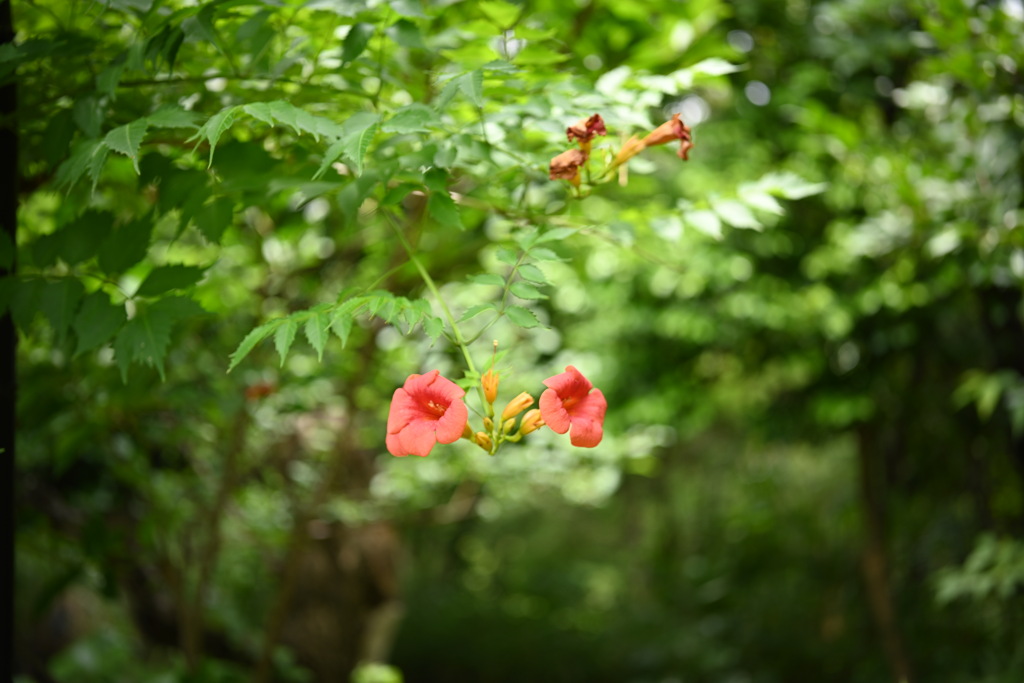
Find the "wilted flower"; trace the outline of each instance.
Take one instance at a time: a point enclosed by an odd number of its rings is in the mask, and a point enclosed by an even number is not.
[[[423,375],[411,374],[403,386],[395,390],[389,412],[387,426],[386,447],[391,454],[400,457],[411,455],[425,456],[429,454],[435,443],[452,444],[462,436],[468,420],[468,410],[462,398],[466,393],[453,382],[439,375],[439,370],[433,370]]]
[[[534,403],[534,399],[528,392],[522,392],[509,402],[502,412],[502,419],[503,421],[516,416],[528,407]]]
[[[665,144],[677,139],[681,141],[678,156],[684,160],[688,160],[688,152],[693,146],[690,128],[681,121],[680,114],[674,114],[670,120],[662,124],[643,139],[642,144],[646,147]]]
[[[571,428],[570,437],[572,445],[583,447],[596,447],[603,438],[603,422],[607,408],[607,401],[600,390],[593,390],[593,385],[574,367],[569,365],[565,372],[547,379],[543,382],[548,388],[541,395],[539,405],[544,422],[556,433],[563,434]]]
[[[607,135],[607,133],[604,122],[600,114],[595,114],[587,119],[582,119],[572,126],[567,128],[567,136],[569,143],[576,139],[583,143],[589,143],[596,135]]]
[[[579,186],[580,182],[580,167],[588,160],[588,155],[580,149],[570,149],[558,155],[552,159],[550,163],[549,176],[551,180],[560,179],[565,179],[575,186]]]

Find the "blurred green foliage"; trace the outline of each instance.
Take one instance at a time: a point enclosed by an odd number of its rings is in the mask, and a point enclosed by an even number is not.
[[[16,42],[0,46],[0,77],[19,83],[20,201],[17,244],[0,243],[0,267],[17,261],[17,275],[0,280],[0,305],[19,327],[17,555],[20,680],[231,681],[239,680],[500,681],[1017,681],[1023,668],[1024,360],[1024,10],[1018,0],[691,2],[444,2],[401,0],[39,2],[15,5]],[[391,458],[383,448],[388,399],[408,374],[433,369],[471,381],[440,301],[426,286],[394,233],[399,232],[436,282],[481,368],[499,339],[502,401],[575,364],[606,394],[610,406],[600,447],[581,451],[545,429],[492,458],[464,441],[421,458]],[[648,149],[623,176],[580,199],[548,175],[548,160],[567,148],[565,127],[598,111],[609,126],[595,157],[681,112],[697,143],[685,164],[668,147]]]

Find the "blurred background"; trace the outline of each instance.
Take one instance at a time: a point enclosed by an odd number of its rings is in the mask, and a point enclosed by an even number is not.
[[[19,268],[0,298],[18,327],[16,608],[19,682],[218,681],[769,683],[803,680],[1016,683],[1024,679],[1024,204],[1024,7],[1020,0],[525,1],[234,1],[197,4],[157,0],[29,0],[13,3],[14,40],[0,47],[0,76],[19,85],[20,202],[16,251],[5,241],[2,266]],[[318,350],[300,338],[283,362],[267,340],[227,374],[229,356],[256,324],[336,299],[344,287],[382,288],[405,298],[430,297],[383,216],[383,206],[407,216],[418,254],[457,316],[501,292],[466,279],[484,272],[506,276],[525,231],[567,229],[528,256],[545,298],[516,300],[542,323],[525,328],[481,315],[462,322],[481,365],[499,340],[502,402],[575,364],[609,400],[604,442],[584,451],[544,429],[493,457],[463,440],[423,458],[392,458],[383,448],[388,401],[407,375],[436,368],[457,379],[465,368],[447,341],[366,316]],[[212,137],[188,138],[223,106],[280,99],[332,120],[423,105],[415,124],[383,126],[358,172],[344,167],[314,181],[326,143],[254,115]],[[595,155],[680,113],[697,143],[684,163],[671,145],[646,151],[623,177],[580,199],[546,176],[549,159],[567,148],[565,127],[598,111],[609,128]],[[123,349],[109,339],[140,302],[139,282],[165,262],[203,267],[199,278],[166,286],[182,304],[164,304],[153,347]],[[143,143],[91,165],[105,133],[170,105],[193,114],[185,129],[151,125]],[[424,203],[430,168],[444,170],[457,205],[456,219]]]

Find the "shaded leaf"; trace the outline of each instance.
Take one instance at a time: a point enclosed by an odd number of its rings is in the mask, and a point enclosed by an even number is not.
[[[126,318],[124,305],[113,305],[108,295],[101,291],[97,291],[86,296],[74,320],[73,327],[78,340],[74,354],[79,355],[84,352],[99,347],[113,337],[125,322]]]
[[[135,296],[151,297],[174,289],[178,289],[190,286],[201,280],[207,268],[196,266],[189,266],[178,264],[162,266],[153,269],[135,292]]]
[[[104,140],[104,144],[111,150],[124,155],[131,159],[136,172],[139,173],[139,149],[149,125],[146,118],[142,118],[109,131]]]
[[[375,29],[374,25],[366,23],[357,23],[351,27],[342,44],[342,60],[343,64],[348,64],[360,56],[365,49],[374,33]]]
[[[318,360],[322,360],[323,353],[329,334],[328,329],[331,323],[330,319],[326,312],[320,311],[315,313],[305,322],[304,331],[306,337],[309,342],[317,352]]]
[[[298,328],[298,322],[292,318],[286,318],[280,325],[275,332],[274,337],[274,343],[281,360],[281,367],[283,367],[288,352],[294,341]]]

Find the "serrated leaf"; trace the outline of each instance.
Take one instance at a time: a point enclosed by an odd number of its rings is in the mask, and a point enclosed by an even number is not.
[[[304,332],[306,337],[309,342],[317,352],[318,360],[322,360],[323,352],[329,337],[328,329],[330,325],[330,320],[328,315],[324,312],[316,312],[306,322],[304,326]]]
[[[197,117],[194,113],[175,106],[165,106],[145,118],[150,127],[159,128],[196,128],[195,121]]]
[[[423,322],[423,327],[426,334],[435,342],[441,335],[444,329],[444,324],[442,319],[437,317],[428,317]]]
[[[190,266],[178,264],[162,266],[153,269],[135,292],[135,296],[152,297],[174,289],[179,289],[193,285],[201,279],[206,271],[206,267]]]
[[[531,264],[521,264],[517,271],[522,278],[538,284],[548,284],[548,281],[544,273],[538,267]]]
[[[343,151],[345,155],[354,165],[356,175],[361,175],[363,170],[363,159],[379,127],[379,116],[375,114],[362,113],[354,115],[343,124],[344,133],[341,139],[346,142]]]
[[[111,150],[124,155],[131,159],[136,172],[139,173],[138,155],[141,144],[149,125],[147,119],[143,118],[109,131],[104,140],[104,144]]]
[[[341,341],[343,349],[345,348],[351,332],[353,324],[353,319],[351,313],[343,308],[335,312],[330,323],[330,328]]]
[[[293,343],[298,329],[298,322],[292,318],[286,318],[280,325],[275,332],[274,337],[274,343],[281,360],[281,367],[283,367],[287,354]]]
[[[206,139],[210,146],[208,166],[212,166],[212,161],[216,147],[221,137],[233,124],[239,108],[238,106],[232,106],[226,108],[215,114],[203,124],[193,137],[189,140],[199,140]]]
[[[519,260],[519,254],[517,251],[504,247],[500,247],[496,253],[496,258],[503,263],[514,266]]]
[[[424,104],[412,104],[404,106],[382,125],[381,129],[389,133],[430,133],[430,127],[438,122],[437,116],[434,111]]]
[[[277,328],[277,321],[275,320],[263,324],[253,329],[245,336],[236,349],[231,355],[229,365],[227,372],[231,372],[255,347],[257,344],[267,338]]]
[[[126,317],[124,305],[114,306],[107,295],[101,291],[96,291],[86,296],[74,320],[73,328],[77,337],[77,343],[74,355],[77,356],[84,352],[99,347],[113,337],[125,322]]]
[[[128,368],[132,362],[146,363],[157,368],[161,378],[165,380],[164,362],[170,342],[170,335],[173,328],[179,321],[202,313],[203,309],[193,300],[180,297],[167,297],[139,310],[134,318],[122,328],[115,341],[115,356],[125,382]]]
[[[254,102],[243,105],[243,111],[253,117],[273,127],[276,123],[268,102]]]
[[[66,278],[53,282],[46,282],[39,292],[39,309],[49,321],[57,339],[57,346],[61,345],[68,330],[71,325],[78,306],[84,294],[84,287],[77,279]]]
[[[534,313],[527,309],[519,306],[512,305],[505,308],[504,312],[507,318],[515,325],[525,328],[532,328],[540,325],[539,321]]]
[[[463,229],[458,207],[447,191],[442,192],[432,192],[428,199],[427,208],[428,212],[436,221],[442,225],[455,227]]]
[[[484,103],[483,94],[483,71],[478,69],[461,76],[459,85],[460,89],[467,98],[477,107],[482,107]]]
[[[438,111],[444,110],[458,92],[461,86],[461,81],[464,76],[458,76],[450,79],[443,85],[440,92],[433,102],[434,108]]]
[[[466,321],[488,310],[495,310],[495,303],[489,303],[485,304],[481,304],[475,305],[466,310],[460,318],[459,322]]]
[[[196,226],[203,236],[212,243],[218,244],[226,228],[231,224],[234,210],[234,202],[227,198],[221,197],[206,205],[197,211],[193,218]]]
[[[275,119],[291,127],[298,134],[304,132],[314,135],[318,140],[320,133],[320,118],[283,100],[275,100],[268,105],[270,111]]]
[[[375,30],[374,25],[366,23],[357,23],[351,27],[342,44],[342,63],[346,64],[350,63],[361,55],[365,49],[373,35]]]
[[[56,234],[46,237],[55,237],[58,241],[56,254],[68,265],[74,265],[82,262],[94,256],[101,245],[111,232],[114,216],[109,212],[90,209],[63,227]]]
[[[88,171],[95,184],[106,158],[107,148],[102,140],[86,140],[75,144],[71,156],[60,165],[55,176],[55,182],[58,189],[73,186]]]
[[[514,295],[522,299],[533,300],[545,299],[548,297],[533,285],[525,282],[515,282],[510,287],[510,292]]]
[[[490,273],[484,273],[482,274],[474,274],[468,278],[469,282],[481,285],[490,285],[504,287],[505,283],[505,279],[496,274]]]
[[[341,137],[326,149],[320,166],[314,175],[314,179],[322,176],[331,165],[343,154],[353,164],[356,174],[361,175],[363,168],[363,159],[368,148],[379,127],[379,115],[362,112],[351,116],[341,127]]]

